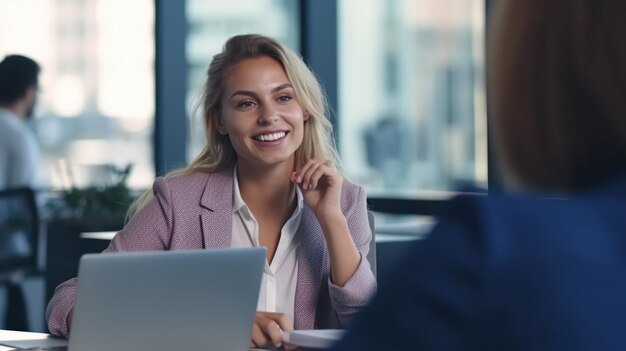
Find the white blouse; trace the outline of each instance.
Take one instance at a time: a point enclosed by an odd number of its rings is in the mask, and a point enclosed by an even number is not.
[[[271,264],[266,260],[257,307],[257,311],[278,312],[285,313],[293,324],[294,318],[294,303],[297,280],[297,247],[299,242],[296,232],[301,221],[303,205],[303,197],[300,189],[296,186],[297,206],[293,213],[282,228],[278,245]],[[260,247],[258,224],[253,214],[242,199],[238,183],[236,166],[234,170],[233,195],[233,218],[231,247]]]

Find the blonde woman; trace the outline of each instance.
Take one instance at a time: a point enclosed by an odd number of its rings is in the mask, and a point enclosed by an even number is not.
[[[115,237],[105,252],[264,246],[268,251],[251,343],[256,348],[282,345],[281,330],[342,327],[365,304],[376,290],[376,281],[366,258],[371,238],[364,189],[345,180],[335,167],[338,163],[323,93],[318,82],[299,56],[270,38],[257,35],[243,35],[230,38],[221,53],[216,55],[209,67],[203,95],[203,114],[207,144],[198,157],[187,167],[155,181],[153,190],[138,200],[131,212],[132,219]],[[77,282],[73,279],[59,285],[48,307],[47,315],[50,332],[56,335],[68,335]]]

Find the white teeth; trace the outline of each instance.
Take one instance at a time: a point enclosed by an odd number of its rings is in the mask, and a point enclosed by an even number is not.
[[[255,139],[261,141],[274,141],[284,137],[286,134],[286,132],[275,132],[277,133],[273,133],[261,135],[256,136]]]

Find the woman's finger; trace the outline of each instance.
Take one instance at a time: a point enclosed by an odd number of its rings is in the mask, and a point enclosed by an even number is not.
[[[269,346],[269,340],[259,325],[259,318],[257,318],[257,319],[253,325],[252,336],[252,342],[255,347],[260,347],[260,348],[264,347]]]
[[[321,178],[325,175],[330,176],[330,170],[327,166],[321,165],[311,174],[309,182],[310,186],[309,190],[310,189],[316,189]]]
[[[254,326],[253,327],[253,333],[252,340],[256,347],[267,348],[274,346],[275,347],[280,347],[283,343],[283,339],[282,335],[283,331],[289,331],[293,330],[292,323],[286,314],[273,312],[257,312]]]
[[[309,168],[314,166],[316,162],[315,160],[309,160],[295,172],[296,174],[296,182],[298,183],[302,183],[304,175],[308,170]]]
[[[261,317],[265,319],[270,319],[279,324],[280,328],[284,331],[290,331],[293,329],[292,324],[290,320],[285,313],[273,312],[257,312],[257,317]]]
[[[313,183],[313,175],[322,167],[324,167],[319,163],[315,163],[313,166],[309,167],[304,176],[303,184],[305,185],[305,190],[309,190],[314,188]]]
[[[276,313],[275,316],[274,321],[275,321],[279,324],[280,328],[284,331],[292,331],[293,327],[291,322],[287,315],[283,313]]]
[[[268,324],[267,322],[264,327],[264,332],[269,338],[272,344],[276,347],[281,347],[282,345],[283,339],[281,326],[280,328],[279,323],[273,320],[268,320]]]

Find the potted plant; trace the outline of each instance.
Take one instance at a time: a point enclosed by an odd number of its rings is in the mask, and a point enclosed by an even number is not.
[[[113,165],[106,165],[105,168],[110,174],[108,183],[79,188],[73,185],[68,189],[61,192],[58,197],[51,199],[46,205],[47,228],[46,263],[46,294],[49,301],[57,284],[77,275],[79,258],[85,253],[102,252],[110,243],[106,240],[81,239],[81,233],[88,232],[117,231],[123,227],[127,210],[134,199],[134,195],[127,185],[127,180],[132,168],[131,165],[122,168],[118,168]]]

